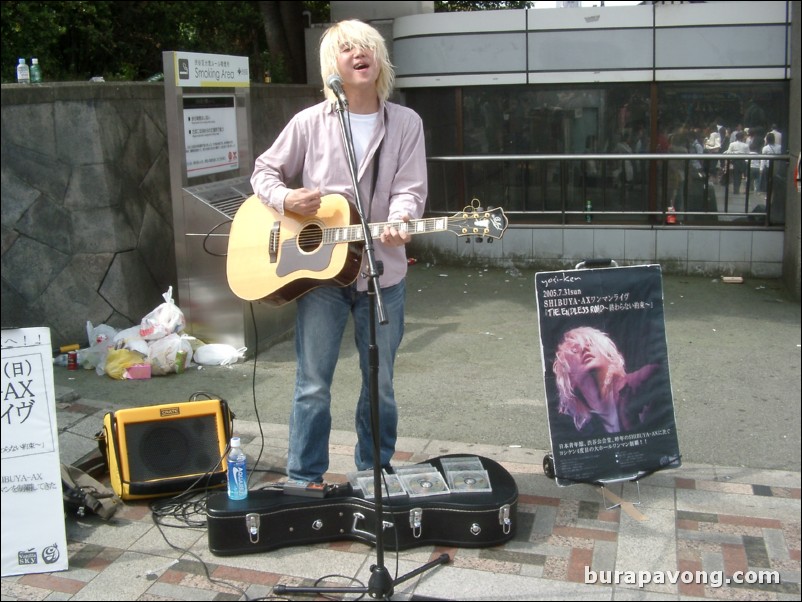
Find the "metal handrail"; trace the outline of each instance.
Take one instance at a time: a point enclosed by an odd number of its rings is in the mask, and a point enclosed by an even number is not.
[[[777,161],[790,162],[790,154],[733,154],[725,153],[594,153],[572,154],[518,154],[431,156],[427,158],[429,164],[443,164],[443,185],[447,186],[448,178],[445,172],[446,164],[559,162],[562,167],[573,162],[581,165],[580,174],[587,176],[587,161],[596,161],[603,164],[600,185],[593,188],[602,190],[603,199],[612,187],[607,181],[607,165],[614,161],[649,162],[662,168],[662,172],[652,171],[645,175],[643,182],[648,192],[647,205],[649,210],[581,210],[567,209],[565,201],[569,184],[564,177],[560,177],[560,187],[559,196],[561,208],[556,210],[539,209],[513,210],[508,212],[522,216],[561,216],[590,215],[659,217],[664,218],[672,211],[670,205],[665,201],[668,177],[667,161],[684,161],[683,193],[688,199],[690,166],[692,161],[699,161],[705,176],[704,194],[707,195],[708,181],[711,174],[711,162],[729,162],[743,160],[750,162],[768,160],[768,166],[765,211],[749,211],[750,192],[753,181],[750,166],[745,170],[745,211],[730,211],[729,172],[724,176],[724,211],[680,211],[683,216],[737,217],[748,216],[753,219],[760,218],[761,222],[751,222],[752,226],[759,224],[770,226],[774,166]],[[449,207],[446,211],[433,209],[431,213],[447,214],[451,210],[459,210],[463,207]],[[662,184],[663,196],[659,198],[657,184]],[[466,175],[462,173],[462,186],[466,187]]]
[[[483,161],[529,161],[584,160],[693,160],[714,161],[742,159],[755,160],[761,159],[778,160],[790,160],[790,154],[747,154],[707,153],[701,154],[689,153],[595,153],[593,154],[514,154],[492,155],[469,155],[437,156],[427,157],[428,161],[436,162]]]

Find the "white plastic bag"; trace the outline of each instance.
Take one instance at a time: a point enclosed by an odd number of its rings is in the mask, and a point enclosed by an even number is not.
[[[154,340],[159,339],[168,335],[181,332],[185,327],[186,323],[184,315],[180,308],[175,305],[172,296],[172,287],[171,285],[163,296],[165,302],[161,304],[142,319],[140,327],[140,336],[146,340]]]
[[[140,336],[140,326],[134,326],[121,331],[116,334],[113,339],[114,348],[118,350],[122,348],[138,352],[145,356],[148,356],[148,342]]]
[[[206,365],[227,365],[236,363],[240,358],[244,358],[247,347],[243,347],[238,349],[228,344],[207,344],[200,347],[195,351],[194,360],[197,364]]]
[[[153,376],[165,375],[176,372],[176,353],[180,350],[187,352],[186,367],[191,363],[193,357],[192,348],[190,343],[177,334],[170,334],[154,341],[149,342],[147,359],[151,366],[151,372]]]
[[[94,369],[99,376],[105,375],[105,366],[108,353],[112,346],[109,341],[105,341],[95,344],[84,350],[80,350],[79,354],[80,364],[86,369]]]
[[[86,369],[90,369],[94,368],[97,374],[101,376],[105,374],[105,367],[108,351],[113,348],[113,340],[117,333],[116,329],[108,325],[102,324],[94,327],[91,321],[86,321],[87,336],[89,343],[89,347],[81,351],[81,365]]]
[[[109,345],[118,332],[116,329],[106,324],[102,324],[95,327],[91,321],[87,321],[86,326],[88,343],[90,347],[108,341]]]

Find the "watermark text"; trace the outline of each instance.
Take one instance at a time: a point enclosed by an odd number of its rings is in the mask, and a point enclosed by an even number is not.
[[[640,588],[650,584],[695,584],[708,585],[713,588],[718,588],[732,584],[779,584],[781,579],[778,571],[737,571],[727,578],[722,571],[638,571],[617,571],[607,570],[595,571],[586,566],[584,576],[585,584],[628,585],[635,585]]]

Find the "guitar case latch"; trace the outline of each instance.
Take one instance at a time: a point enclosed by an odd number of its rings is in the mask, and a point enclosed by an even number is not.
[[[502,527],[504,535],[508,535],[511,529],[510,508],[510,504],[506,504],[501,506],[499,510],[499,522]]]
[[[248,513],[245,517],[246,526],[248,533],[249,539],[252,544],[255,544],[259,542],[260,514],[256,513]]]
[[[410,509],[409,523],[413,533],[413,537],[417,539],[420,538],[422,531],[422,517],[423,509],[418,507]]]

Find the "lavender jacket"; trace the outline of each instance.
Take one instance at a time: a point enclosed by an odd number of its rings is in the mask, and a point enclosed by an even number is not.
[[[338,116],[333,103],[325,101],[296,114],[270,148],[257,158],[251,181],[254,192],[265,203],[283,215],[285,198],[291,189],[302,186],[311,189],[319,188],[323,195],[337,193],[353,202],[355,197]],[[400,220],[404,214],[415,220],[422,217],[428,191],[425,147],[422,120],[412,109],[386,101],[380,107],[377,125],[357,174],[359,189],[369,223]],[[387,247],[375,236],[376,260],[383,262],[384,271],[380,281],[382,287],[394,286],[405,277],[408,268],[405,247]],[[373,160],[381,142],[379,170],[372,200],[370,194],[373,178]],[[367,290],[367,280],[360,276],[357,280],[358,290]]]

